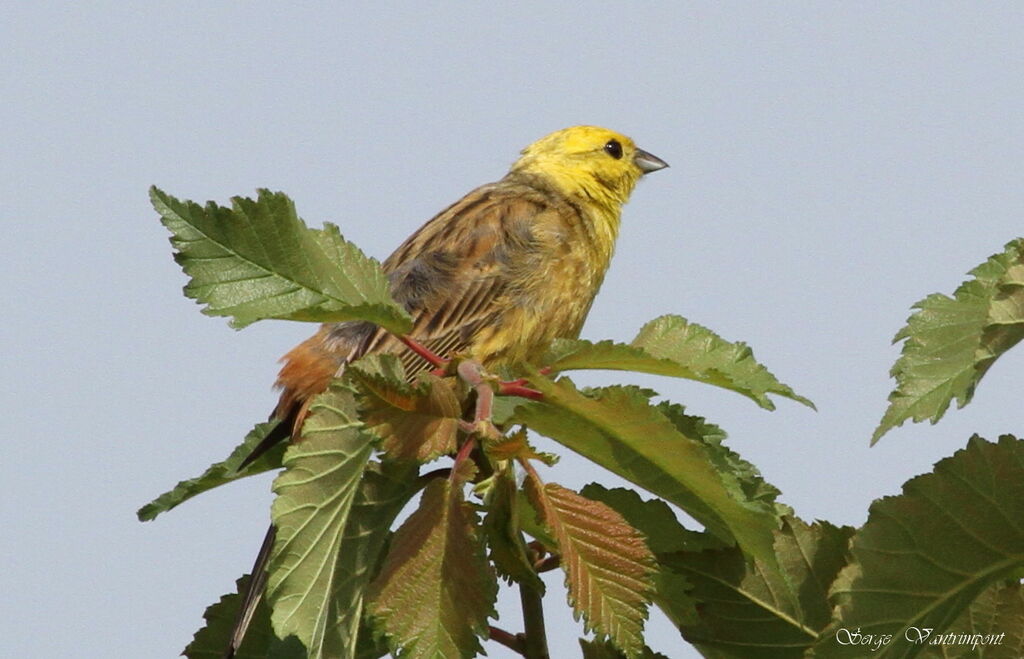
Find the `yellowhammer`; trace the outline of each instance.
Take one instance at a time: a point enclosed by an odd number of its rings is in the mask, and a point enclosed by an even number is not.
[[[415,319],[408,337],[441,358],[459,351],[487,368],[513,366],[544,349],[554,338],[576,338],[608,268],[619,228],[621,209],[641,176],[668,166],[664,161],[636,147],[630,138],[598,126],[576,126],[557,131],[528,146],[503,179],[477,188],[433,218],[412,235],[383,263],[393,296]],[[283,391],[273,416],[281,421],[251,458],[290,435],[297,437],[311,402],[349,362],[371,352],[398,354],[410,376],[430,364],[391,334],[368,322],[325,323],[317,333],[286,354],[277,384]],[[249,613],[244,611],[232,644],[237,649]],[[251,592],[244,608],[252,609],[259,594]],[[262,582],[262,567],[258,562],[254,582]],[[264,549],[268,551],[273,539],[272,530]]]
[[[515,364],[548,345],[553,338],[576,338],[608,268],[619,228],[621,209],[641,175],[667,167],[664,161],[636,147],[631,138],[594,126],[577,126],[555,132],[526,147],[505,178],[473,190],[413,233],[383,264],[394,297],[416,320],[409,337],[439,356],[461,351],[487,368]],[[317,333],[287,353],[277,384],[283,391],[274,416],[286,422],[288,431],[298,434],[311,398],[323,391],[346,363],[373,351],[399,354],[410,376],[429,365],[389,333],[368,322],[324,324]]]

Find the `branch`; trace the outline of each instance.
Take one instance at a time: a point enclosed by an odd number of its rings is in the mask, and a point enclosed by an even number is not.
[[[550,659],[547,646],[541,594],[526,584],[520,583],[520,594],[525,630],[523,637],[524,647],[523,655],[528,659]]]
[[[540,392],[514,382],[501,382],[499,386],[497,394],[504,396],[516,396],[526,398],[533,400],[539,400],[544,397]]]
[[[537,573],[543,573],[560,567],[561,557],[557,555],[551,555],[537,560],[534,565],[534,568]]]
[[[489,626],[489,633],[490,639],[512,650],[521,655],[525,655],[526,651],[522,634],[514,634],[493,626]]]

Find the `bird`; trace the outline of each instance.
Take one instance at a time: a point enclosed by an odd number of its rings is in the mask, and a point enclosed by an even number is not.
[[[470,358],[489,371],[515,372],[516,367],[536,357],[556,338],[577,338],[609,267],[620,226],[621,211],[642,176],[669,166],[665,161],[640,148],[629,137],[602,127],[580,124],[554,132],[525,147],[502,179],[476,188],[434,216],[410,236],[381,264],[393,298],[411,315],[414,324],[406,337],[441,358],[457,354]],[[286,353],[275,385],[282,393],[270,418],[278,423],[242,464],[246,465],[279,441],[298,441],[312,401],[353,361],[367,354],[393,354],[400,360],[409,378],[434,366],[399,337],[368,321],[324,323],[315,334]],[[265,585],[265,564],[275,537],[271,526],[259,555],[225,658],[234,656]]]

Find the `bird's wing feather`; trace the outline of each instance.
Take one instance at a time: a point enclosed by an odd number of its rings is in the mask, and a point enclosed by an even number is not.
[[[473,337],[480,328],[500,320],[503,309],[514,301],[517,291],[509,288],[511,265],[525,262],[524,253],[536,248],[532,230],[537,216],[548,210],[544,197],[529,186],[498,183],[478,189],[440,214],[411,236],[383,265],[390,278],[393,296],[414,316],[414,327],[408,336],[442,357],[470,348]],[[377,351],[399,354],[409,376],[428,368],[427,362],[409,351],[390,333],[375,327],[352,352],[349,360]]]

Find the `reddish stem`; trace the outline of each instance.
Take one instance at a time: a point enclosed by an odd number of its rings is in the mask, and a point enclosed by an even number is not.
[[[534,564],[534,568],[537,573],[541,573],[555,569],[560,566],[561,557],[556,555],[551,555],[539,560]]]
[[[543,394],[536,390],[523,386],[517,381],[511,382],[503,382],[499,384],[497,394],[504,396],[516,396],[535,400],[539,400],[543,398]]]
[[[543,483],[534,467],[527,458],[520,456],[517,459],[520,464],[529,477],[534,479],[537,483],[539,487],[543,485]]]
[[[521,635],[516,635],[496,627],[490,625],[489,630],[490,639],[522,655],[525,654],[524,647],[522,640]]]
[[[523,397],[537,400],[544,396],[535,390],[524,387],[530,381],[526,378],[520,378],[518,379],[499,383],[498,395],[510,395]],[[537,372],[542,375],[547,375],[552,371],[551,367],[544,367]]]
[[[406,345],[409,349],[432,365],[437,368],[441,368],[447,364],[449,360],[439,356],[415,340],[405,335],[398,337],[401,342]]]
[[[459,467],[469,456],[476,445],[476,441],[473,437],[469,437],[460,448],[454,459],[454,463],[449,476],[449,480],[454,481],[459,471]]]

